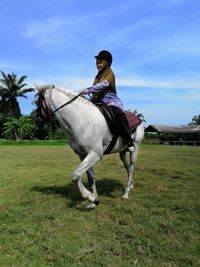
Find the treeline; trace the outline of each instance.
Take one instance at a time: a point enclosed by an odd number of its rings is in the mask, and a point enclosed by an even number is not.
[[[29,87],[25,82],[27,75],[22,76],[18,79],[16,74],[7,74],[0,70],[1,79],[0,77],[0,138],[3,138],[13,140],[32,140],[36,139],[43,140],[66,140],[66,135],[64,131],[57,121],[53,118],[49,124],[39,124],[36,120],[36,110],[33,110],[30,115],[23,116],[18,101],[19,97],[27,98],[27,93],[34,92],[34,89]],[[200,125],[200,115],[198,115],[193,117],[191,122],[187,125]],[[142,121],[146,122],[142,113],[138,113],[138,111],[134,109],[133,113],[139,117]],[[190,138],[194,136],[187,135],[187,138]],[[165,139],[165,136],[162,137]]]
[[[13,140],[32,140],[36,139],[43,140],[47,140],[51,139],[58,140],[62,140],[66,139],[66,134],[57,121],[53,118],[51,122],[47,125],[39,124],[36,120],[36,110],[33,110],[30,115],[22,115],[20,107],[18,100],[19,97],[27,98],[27,93],[34,92],[34,89],[27,86],[25,82],[26,76],[22,76],[18,79],[16,74],[6,74],[2,71],[0,71],[1,76],[0,83],[0,138],[3,138]]]
[[[172,144],[181,144],[179,145],[187,144],[189,145],[192,144],[192,146],[195,141],[196,143],[196,145],[200,145],[199,140],[200,142],[200,133],[195,133],[177,134],[167,134],[162,133],[159,137],[161,145],[162,144],[167,144],[165,143]]]

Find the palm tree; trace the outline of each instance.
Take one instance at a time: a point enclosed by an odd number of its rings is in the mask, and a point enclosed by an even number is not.
[[[18,79],[17,80],[17,75],[13,73],[11,74],[7,74],[7,75],[2,71],[0,71],[2,75],[2,77],[0,80],[0,94],[1,98],[0,103],[0,113],[2,113],[4,118],[8,116],[8,117],[12,116],[18,119],[21,115],[21,112],[18,101],[17,102],[17,97],[23,97],[27,98],[26,93],[34,91],[34,89],[32,88],[26,88],[27,84],[23,81],[28,77],[26,76],[22,76]]]
[[[200,115],[196,115],[198,116],[194,116],[192,119],[192,122],[187,125],[200,125]]]

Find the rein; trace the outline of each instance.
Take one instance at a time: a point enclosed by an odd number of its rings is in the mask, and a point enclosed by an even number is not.
[[[59,110],[65,106],[69,104],[78,98],[81,94],[80,92],[78,95],[77,95],[73,98],[67,102],[63,104],[57,108],[53,111],[52,110],[51,115],[55,115],[53,114],[55,113]]]

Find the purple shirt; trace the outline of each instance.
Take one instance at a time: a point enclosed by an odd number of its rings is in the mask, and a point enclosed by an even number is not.
[[[91,93],[97,93],[104,92],[101,99],[100,100],[106,105],[116,106],[117,107],[123,110],[123,106],[122,101],[118,98],[116,94],[106,89],[109,87],[109,82],[106,80],[104,80],[92,86],[87,88],[90,94]]]

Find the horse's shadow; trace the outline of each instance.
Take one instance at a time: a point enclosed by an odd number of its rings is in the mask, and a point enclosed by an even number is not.
[[[55,195],[67,198],[67,199],[71,200],[71,203],[67,206],[72,207],[76,206],[78,202],[83,201],[83,199],[80,194],[80,193],[75,185],[71,182],[65,186],[36,186],[31,188],[32,191],[34,191],[49,195]],[[109,179],[105,178],[98,181],[96,181],[96,185],[99,197],[100,196],[105,196],[113,198],[115,197],[113,193],[115,191],[123,191],[124,187],[121,182],[111,179]],[[84,183],[84,184],[89,190],[88,184]]]

